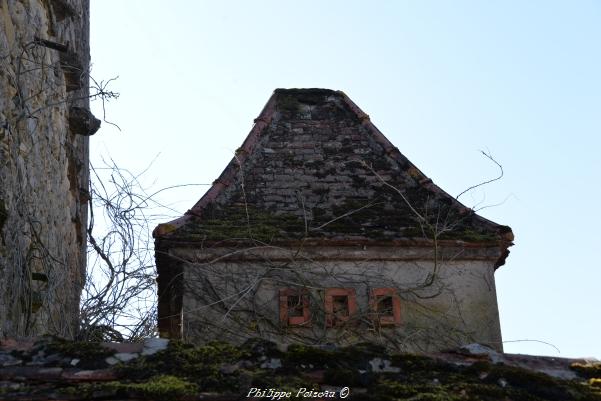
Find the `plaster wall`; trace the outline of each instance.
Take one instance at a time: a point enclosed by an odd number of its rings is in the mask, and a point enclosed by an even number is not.
[[[366,257],[360,258],[348,257],[344,260],[316,260],[316,254],[298,253],[295,258],[271,258],[228,261],[199,257],[199,251],[175,250],[173,256],[182,262],[184,274],[182,322],[183,335],[186,340],[201,342],[213,339],[225,339],[240,343],[250,337],[262,337],[281,343],[299,342],[314,344],[325,343],[348,344],[364,341],[375,341],[403,351],[434,351],[475,342],[489,345],[502,351],[501,336],[494,278],[494,260],[471,260],[459,258],[435,265],[431,259],[416,259],[420,254],[429,253],[430,249],[397,249],[387,252],[397,254],[395,260],[376,258],[381,252],[355,252]],[[311,327],[296,328],[282,326],[279,321],[279,289],[304,286],[309,290],[312,319]],[[358,310],[353,322],[342,327],[326,328],[323,306],[325,288],[355,288]],[[401,299],[401,325],[390,327],[376,325],[370,320],[369,297],[371,288],[395,288]],[[425,285],[433,275],[434,279],[430,285]],[[330,254],[337,251],[330,248]]]
[[[72,337],[77,329],[79,299],[85,272],[88,177],[88,138],[75,132],[73,110],[87,110],[89,105],[88,69],[89,65],[89,2],[85,0],[0,0],[0,336],[33,335],[48,333]]]

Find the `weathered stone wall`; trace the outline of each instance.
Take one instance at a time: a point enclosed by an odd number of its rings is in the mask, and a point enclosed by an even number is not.
[[[197,263],[183,263],[184,278],[183,282],[182,335],[186,341],[202,342],[212,339],[225,339],[239,344],[256,335],[280,343],[339,344],[346,345],[365,341],[379,342],[402,351],[421,352],[447,349],[475,342],[488,345],[501,351],[502,344],[494,278],[494,257],[474,261],[476,255],[467,250],[466,255],[451,262],[444,262],[435,267],[428,248],[363,248],[352,249],[329,248],[296,250],[252,249],[234,252],[225,259],[209,250],[172,250],[173,259],[192,261]],[[311,327],[284,327],[279,324],[279,289],[300,286],[307,288],[310,295]],[[325,288],[355,288],[358,309],[351,325],[326,328],[324,313],[324,292]],[[401,323],[396,326],[378,326],[371,323],[370,289],[395,287],[401,299]],[[430,285],[424,285],[433,272],[436,277]],[[244,260],[226,260],[239,258]]]
[[[89,0],[0,0],[0,336],[51,333],[71,337],[76,334],[79,300],[85,271],[88,177],[88,140],[90,121],[99,124],[86,112],[89,108]]]

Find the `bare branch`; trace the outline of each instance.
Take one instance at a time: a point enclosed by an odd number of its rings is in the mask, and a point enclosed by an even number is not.
[[[500,172],[499,176],[496,177],[492,179],[484,181],[475,185],[469,187],[457,195],[455,198],[457,200],[464,194],[474,189],[491,183],[499,180],[503,177],[504,173],[502,165],[497,162],[490,153],[491,152],[487,153],[481,150],[479,151],[487,158],[499,167]]]

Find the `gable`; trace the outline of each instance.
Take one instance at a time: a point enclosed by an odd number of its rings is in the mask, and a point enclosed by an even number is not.
[[[509,227],[499,225],[479,216],[439,188],[392,145],[361,110],[342,92],[323,89],[277,89],[271,97],[242,146],[209,191],[181,218],[157,227],[153,235],[159,240],[194,242],[248,240],[269,243],[294,240],[395,242],[410,240],[458,240],[473,243],[502,243],[506,249],[514,238]]]

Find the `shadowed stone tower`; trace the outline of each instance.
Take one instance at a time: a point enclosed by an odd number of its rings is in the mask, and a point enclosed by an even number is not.
[[[88,137],[98,129],[100,123],[89,113],[89,0],[0,0],[0,336],[50,333],[70,337],[74,336],[77,329],[79,301],[85,273],[88,187]]]

